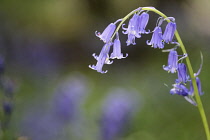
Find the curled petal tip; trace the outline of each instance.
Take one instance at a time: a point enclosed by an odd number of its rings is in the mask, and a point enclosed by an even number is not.
[[[101,33],[97,31],[95,31],[95,34],[97,37],[100,36]]]

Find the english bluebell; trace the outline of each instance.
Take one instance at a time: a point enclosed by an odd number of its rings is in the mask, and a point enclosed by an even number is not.
[[[170,90],[170,94],[174,95],[175,94],[181,95],[184,96],[188,96],[189,94],[189,90],[182,84],[173,84],[173,88]]]
[[[161,27],[157,26],[157,28],[156,26],[153,32],[152,38],[151,38],[150,43],[148,39],[147,41],[147,45],[152,45],[152,47],[162,49],[164,48],[164,43],[162,37],[162,31]]]
[[[119,35],[117,32],[116,36],[116,39],[114,40],[113,47],[113,51],[110,56],[111,59],[115,59],[115,58],[119,59],[126,58],[128,56],[127,52],[125,58],[121,52],[121,43],[119,39]]]
[[[104,71],[102,69],[103,65],[106,64],[112,64],[112,61],[109,60],[109,54],[110,46],[113,44],[111,43],[107,43],[109,44],[105,44],[102,49],[99,55],[100,56],[98,56],[94,54],[93,55],[93,56],[97,61],[96,65],[89,65],[90,68],[97,71],[98,72],[102,73],[106,73],[107,71],[108,70]]]
[[[147,33],[146,34],[150,32],[145,32],[147,31],[145,29],[148,23],[149,19],[149,14],[147,12],[143,12],[138,18],[138,25],[139,23],[138,29],[139,27],[138,31],[140,34],[144,34]]]
[[[177,51],[173,50],[172,49],[169,53],[168,60],[168,65],[167,66],[163,65],[163,69],[169,72],[174,73],[175,73],[178,67],[178,56]]]
[[[186,83],[189,79],[189,75],[187,73],[187,68],[185,64],[183,63],[178,63],[178,70],[177,68],[178,75],[178,79],[175,81],[178,83]]]
[[[103,32],[101,35],[101,33],[96,31],[95,33],[97,37],[98,37],[102,40],[103,40],[104,43],[108,43],[110,41],[111,37],[113,34],[116,28],[116,25],[114,23],[110,23]]]
[[[123,31],[123,34],[128,34],[128,38],[126,42],[128,47],[130,44],[136,45],[134,44],[136,44],[135,42],[135,38],[140,38],[141,36],[139,32],[138,20],[139,16],[140,15],[134,14],[132,18],[130,20],[127,28],[124,28],[122,25],[122,29],[126,31]]]
[[[163,35],[163,40],[167,43],[173,42],[172,41],[172,40],[174,36],[174,34],[176,30],[176,23],[174,22],[169,22],[167,25]]]

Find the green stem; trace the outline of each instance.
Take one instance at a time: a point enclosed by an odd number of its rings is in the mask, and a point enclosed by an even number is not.
[[[210,140],[210,136],[208,123],[207,120],[203,106],[198,90],[198,88],[196,82],[196,81],[192,67],[189,57],[186,57],[186,62],[192,82],[194,88],[194,92],[198,108],[198,109],[200,113],[203,124],[205,131],[207,139],[208,140]],[[177,30],[175,31],[175,35],[177,39],[178,43],[179,43],[183,53],[186,54],[187,54],[187,52],[183,43]],[[167,16],[158,10],[150,7],[143,7],[142,10],[147,10],[152,11],[156,13],[165,18],[166,18],[166,19],[169,23],[170,21],[168,18],[167,20]]]
[[[136,13],[141,9],[139,8],[137,9],[136,9],[132,11],[122,19],[122,20],[119,24],[112,36],[110,40],[111,41],[112,41],[114,37],[119,30],[122,25],[129,17],[135,13]]]

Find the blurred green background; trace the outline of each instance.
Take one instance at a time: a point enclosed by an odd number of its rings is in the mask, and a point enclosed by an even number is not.
[[[149,6],[154,6],[165,14],[176,18],[177,28],[186,47],[195,72],[199,69],[200,63],[200,50],[203,54],[204,58],[204,63],[200,78],[202,82],[202,88],[205,94],[202,97],[208,120],[210,120],[209,92],[210,88],[208,81],[210,77],[210,52],[209,44],[210,30],[210,1],[205,0],[102,0],[20,0],[0,0],[0,56],[4,59],[5,67],[5,72],[3,77],[12,81],[12,90],[13,98],[5,97],[3,89],[1,95],[1,103],[8,99],[12,106],[12,112],[9,119],[3,117],[8,123],[1,140],[47,140],[46,133],[53,137],[49,139],[66,140],[100,140],[100,118],[103,111],[104,101],[109,94],[111,89],[115,88],[119,88],[129,92],[134,92],[138,99],[134,112],[129,121],[129,125],[125,124],[124,132],[116,139],[125,140],[136,140],[140,139],[149,140],[190,140],[205,140],[205,134],[199,114],[198,109],[186,101],[183,97],[176,95],[170,95],[169,91],[173,83],[176,76],[163,71],[162,66],[167,64],[168,53],[163,53],[158,49],[154,49],[146,45],[146,40],[151,39],[151,34],[145,35],[140,39],[136,40],[137,45],[133,46],[126,46],[126,42],[127,36],[120,34],[123,53],[128,53],[129,55],[126,59],[118,60],[114,60],[113,65],[105,65],[104,70],[108,69],[108,74],[101,74],[88,68],[88,64],[95,64],[96,62],[92,55],[94,53],[99,54],[103,44],[95,35],[96,30],[102,32],[107,25],[126,15],[131,11],[138,7]],[[63,89],[62,84],[67,84],[67,91],[72,92],[71,90],[78,86],[78,92],[82,92],[82,95],[77,96],[79,104],[77,107],[76,119],[69,121],[68,115],[64,115],[64,118],[58,116],[52,120],[53,112],[56,107],[55,102],[62,103],[66,101],[57,101],[56,99],[62,96]],[[155,26],[158,16],[151,12],[148,29],[152,30]],[[72,109],[68,102],[62,107],[70,111]],[[117,110],[114,114],[118,114]],[[32,127],[36,125],[36,129]],[[61,121],[67,119],[68,121]]]

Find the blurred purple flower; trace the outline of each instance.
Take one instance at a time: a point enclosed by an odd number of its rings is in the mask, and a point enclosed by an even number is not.
[[[69,77],[69,78],[61,83],[58,87],[56,91],[55,96],[53,102],[53,107],[52,109],[54,113],[54,115],[58,117],[59,119],[60,120],[65,121],[69,121],[74,118],[77,114],[81,103],[82,103],[84,98],[88,91],[87,86],[87,82],[86,77],[85,77],[82,75],[74,75],[73,77]]]
[[[29,112],[30,114],[26,116],[21,125],[22,131],[22,135],[28,137],[33,140],[61,140],[63,136],[64,137],[66,136],[65,127],[66,129],[68,125],[74,126],[74,123],[78,121],[80,117],[81,105],[83,103],[85,96],[88,91],[87,81],[86,77],[80,74],[76,74],[74,75],[69,77],[65,80],[60,83],[56,89],[55,93],[51,102],[50,110],[45,108],[45,106],[39,107],[34,109],[30,108]],[[74,134],[70,134],[71,137]],[[68,138],[64,138],[62,139],[66,139]]]
[[[127,125],[131,119],[136,108],[136,103],[137,103],[134,96],[131,95],[133,94],[129,92],[122,89],[116,89],[112,91],[111,91],[109,96],[105,100],[102,112],[101,121],[101,136],[103,140],[112,140],[121,135],[122,135],[123,131],[125,131],[128,126]]]

